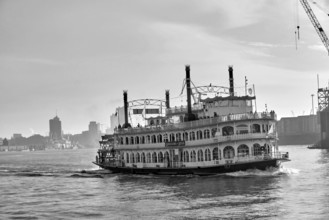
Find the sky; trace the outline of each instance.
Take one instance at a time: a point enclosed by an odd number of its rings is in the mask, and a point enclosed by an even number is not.
[[[0,137],[9,138],[15,133],[19,133],[26,137],[36,134],[47,135],[49,131],[49,120],[57,115],[61,120],[64,133],[76,134],[88,129],[89,121],[96,121],[107,127],[110,123],[110,115],[114,113],[116,107],[123,105],[122,90],[128,90],[128,100],[149,98],[164,99],[166,89],[170,90],[171,97],[179,96],[185,74],[185,65],[191,65],[191,78],[195,85],[214,85],[229,86],[228,66],[233,64],[235,87],[244,86],[244,77],[247,76],[249,84],[255,84],[258,111],[264,111],[266,103],[268,110],[275,110],[279,118],[310,114],[312,107],[311,94],[315,94],[314,103],[316,103],[317,75],[320,79],[320,87],[328,87],[329,75],[329,56],[301,5],[297,5],[298,0],[255,0],[251,1],[233,0],[229,1],[219,0],[93,0],[0,0]],[[324,12],[329,10],[329,0],[317,0],[318,6],[311,4],[315,14],[326,33],[329,35],[329,18]],[[301,28],[296,50],[295,31],[298,24]]]

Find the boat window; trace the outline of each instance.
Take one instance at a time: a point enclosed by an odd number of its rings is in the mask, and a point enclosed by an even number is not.
[[[140,163],[140,154],[138,152],[136,155],[136,163]]]
[[[261,128],[259,124],[252,124],[251,131],[252,129],[252,133],[261,133]]]
[[[211,161],[211,156],[210,149],[206,149],[205,152],[205,161]]]
[[[210,133],[209,129],[205,129],[207,130],[204,130],[204,137],[205,139],[209,139],[210,137]]]
[[[146,163],[147,161],[147,163],[151,163],[151,153],[147,153]]]
[[[249,133],[248,126],[249,125],[243,124],[239,124],[241,125],[237,125],[236,128],[236,133],[239,134],[248,134]]]
[[[203,160],[203,152],[200,148],[200,150],[198,150],[198,162],[202,162]]]
[[[130,144],[129,143],[129,138],[128,137],[124,138],[126,139],[126,145]]]
[[[233,135],[234,133],[234,128],[231,126],[226,126],[222,128],[222,135],[224,136]]]
[[[145,158],[146,160],[145,155],[144,151],[141,155],[141,161],[142,163],[146,163],[146,162]]]
[[[218,160],[219,158],[218,151],[218,147],[215,147],[213,150],[213,160]]]
[[[166,151],[164,155],[164,158],[165,162],[169,162],[169,153]]]
[[[129,138],[131,139],[131,144],[134,144],[134,137]]]
[[[191,162],[196,162],[196,152],[193,150],[191,153]]]
[[[163,163],[164,161],[163,162],[164,157],[163,159],[163,153],[161,152],[159,152],[158,157],[159,163]]]
[[[191,132],[190,133],[190,139],[191,141],[195,140],[195,132],[193,131]]]
[[[189,162],[189,155],[188,151],[184,151],[184,162]]]
[[[157,137],[157,141],[158,143],[162,143],[162,135],[160,133]]]
[[[137,135],[135,138],[135,143],[138,144],[139,144],[139,137]]]
[[[226,146],[223,151],[224,155],[224,158],[227,159],[234,158],[235,154],[234,149],[232,146]]]
[[[265,128],[265,125],[263,123],[262,126],[262,132],[265,133],[266,132]]]
[[[203,134],[202,136],[203,132],[200,130],[198,131],[197,132],[197,138],[198,140],[201,139],[199,140],[203,139]]]
[[[135,160],[134,153],[130,153],[132,154],[129,156],[131,156],[130,161],[131,159],[131,163],[135,163]]]
[[[152,155],[152,163],[157,163],[157,155],[155,151]]]
[[[176,133],[176,141],[181,141],[181,133]]]
[[[183,137],[185,141],[188,141],[189,140],[188,136],[188,132],[184,132],[183,135],[185,137]]]
[[[267,144],[264,145],[265,150],[265,154],[269,154],[270,152],[270,146]]]
[[[175,134],[171,133],[170,136],[170,142],[174,142],[175,140]]]
[[[157,142],[156,139],[156,135],[152,135],[152,143],[156,143]]]
[[[238,149],[238,157],[244,157],[249,156],[249,147],[247,145],[243,144],[239,146]]]
[[[217,130],[217,128],[212,128],[211,131],[212,137],[215,137]]]
[[[261,146],[257,143],[256,142],[253,146],[253,152],[254,156],[261,155],[262,153]]]
[[[129,155],[130,154],[126,153],[126,159],[127,161],[125,162],[129,163]]]

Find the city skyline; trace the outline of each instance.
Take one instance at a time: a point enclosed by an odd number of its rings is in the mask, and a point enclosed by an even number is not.
[[[184,65],[191,64],[191,78],[195,85],[215,85],[228,86],[228,76],[227,67],[233,64],[235,87],[243,87],[246,75],[250,84],[256,84],[257,110],[264,111],[266,103],[269,110],[275,110],[279,118],[297,115],[310,114],[312,106],[311,94],[315,94],[314,103],[316,108],[317,74],[320,78],[320,87],[328,87],[328,54],[302,7],[296,8],[295,2],[282,0],[271,2],[256,0],[251,3],[238,1],[153,1],[148,0],[134,1],[70,1],[66,2],[33,0],[27,1],[13,1],[5,0],[0,3],[0,24],[1,28],[0,43],[0,76],[4,81],[0,88],[0,137],[10,137],[17,132],[29,137],[35,133],[43,135],[48,131],[48,120],[54,115],[57,108],[62,121],[65,132],[74,134],[82,131],[90,121],[98,121],[106,126],[110,126],[110,117],[118,106],[122,106],[122,90],[128,90],[129,100],[148,98],[164,99],[165,90],[170,89],[172,105],[185,104],[185,98],[178,98],[184,76]],[[327,15],[312,4],[314,12],[327,34],[329,29]],[[300,26],[300,39],[296,46],[295,35],[297,20]],[[329,8],[329,2],[318,2],[325,8]],[[299,14],[298,21],[295,14]]]
[[[91,134],[95,135],[99,132],[104,133],[105,130],[110,128],[103,129],[105,128],[102,128],[101,123],[97,123],[96,121],[90,121],[88,125],[87,122],[85,128],[80,131],[76,133],[71,133],[65,132],[62,128],[60,117],[57,114],[55,117],[48,120],[48,131],[46,131],[42,133],[36,133],[29,135],[25,135],[17,132],[12,134],[8,136],[0,137],[0,139],[4,139],[5,138],[9,140],[12,139],[20,138],[25,137],[30,137],[34,135],[40,135],[44,137],[48,137],[51,139],[55,140],[59,140],[63,139],[63,136],[72,135],[77,135],[82,134],[87,131],[93,133]]]

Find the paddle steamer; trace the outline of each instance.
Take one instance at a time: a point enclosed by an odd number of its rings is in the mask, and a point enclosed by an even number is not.
[[[144,108],[139,108],[128,102],[127,91],[124,91],[124,124],[116,127],[112,135],[103,135],[96,159],[93,163],[104,169],[110,170],[114,173],[122,173],[168,175],[208,175],[253,169],[265,170],[270,167],[278,167],[281,162],[289,161],[288,152],[279,152],[276,131],[276,115],[274,111],[256,112],[253,104],[256,100],[253,88],[247,89],[243,96],[238,96],[234,91],[233,67],[229,65],[229,87],[206,87],[217,91],[214,97],[202,98],[204,94],[201,87],[191,88],[190,66],[185,66],[186,76],[185,81],[187,97],[187,106],[176,107],[170,108],[169,90],[166,91],[166,99],[161,106],[157,117],[147,117],[145,105],[151,104],[149,99],[144,100]],[[135,114],[143,115],[144,124],[131,125],[128,121],[128,115]],[[198,100],[192,105],[191,99],[198,94]],[[162,115],[162,106],[166,109]]]

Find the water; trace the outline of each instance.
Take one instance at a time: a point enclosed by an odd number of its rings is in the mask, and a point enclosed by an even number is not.
[[[57,151],[13,152],[0,152],[0,219],[329,219],[329,152],[325,150],[310,150],[303,146],[285,146],[280,149],[290,152],[291,162],[286,163],[279,169],[273,169],[265,171],[254,170],[207,177],[187,176],[148,176],[113,174],[99,172],[97,167],[90,163],[95,159],[96,149]],[[84,169],[88,173],[80,173]]]

